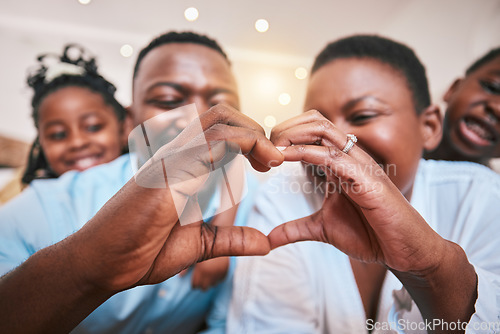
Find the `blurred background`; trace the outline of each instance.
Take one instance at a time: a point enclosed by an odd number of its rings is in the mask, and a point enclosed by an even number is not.
[[[25,82],[28,68],[34,65],[36,56],[41,53],[52,52],[61,53],[64,43],[75,42],[82,44],[97,56],[100,71],[118,87],[118,99],[126,105],[130,102],[132,70],[138,51],[154,37],[168,30],[191,30],[209,35],[219,41],[230,57],[239,85],[243,112],[251,116],[269,131],[272,126],[301,112],[309,69],[316,54],[331,40],[355,33],[381,34],[412,46],[426,66],[432,95],[435,102],[441,102],[442,95],[455,78],[460,76],[471,62],[493,47],[500,45],[500,0],[358,0],[352,1],[328,0],[255,0],[251,1],[209,0],[172,1],[162,0],[1,0],[0,5],[0,69],[1,79],[0,136],[15,139],[14,143],[31,142],[35,136],[30,107],[31,92]]]

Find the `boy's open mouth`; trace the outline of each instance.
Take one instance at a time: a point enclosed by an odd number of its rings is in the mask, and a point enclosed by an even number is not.
[[[463,118],[460,122],[459,126],[459,130],[462,137],[473,146],[478,147],[490,146],[494,144],[497,140],[498,136],[497,132],[494,127],[485,121],[479,118],[467,116]]]

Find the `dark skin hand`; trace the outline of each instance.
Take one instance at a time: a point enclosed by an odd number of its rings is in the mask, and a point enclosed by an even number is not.
[[[227,274],[229,267],[229,257],[218,257],[195,264],[192,268],[184,270],[179,274],[183,276],[191,269],[193,271],[191,281],[192,279],[192,288],[199,289],[205,291],[215,286],[224,280]],[[226,211],[219,213],[210,224],[213,226],[232,226],[236,215],[237,206]]]
[[[356,145],[346,154],[341,151],[347,140],[346,135],[316,111],[311,111],[283,123],[273,130],[271,139],[276,146],[287,146],[283,151],[286,161],[299,161],[322,166],[329,182],[341,182],[342,193],[327,191],[322,208],[312,215],[276,227],[269,235],[272,248],[299,241],[314,240],[331,244],[356,260],[368,263],[378,263],[390,270],[399,278],[418,306],[425,320],[440,319],[467,322],[474,311],[474,303],[477,298],[476,275],[463,250],[457,245],[440,237],[415,210],[383,171],[369,155]]]
[[[154,164],[140,170],[137,181],[132,179],[80,230],[69,237],[56,244],[41,250],[0,280],[0,321],[2,332],[47,333],[68,332],[96,308],[114,294],[139,285],[159,283],[198,262],[221,256],[242,255],[264,255],[270,251],[269,241],[265,235],[252,228],[232,226],[213,228],[206,224],[198,223],[180,226],[174,205],[187,204],[204,183],[209,166],[223,161],[228,152],[238,147],[256,169],[264,171],[281,163],[284,157],[265,136],[264,132],[258,124],[229,106],[218,105],[200,116],[203,133],[192,132],[190,126],[166,148],[157,152],[155,161],[168,165],[173,152],[175,158],[191,159],[191,163],[180,166],[184,170],[165,169],[173,172],[165,188],[150,189],[139,186],[141,178],[156,178]],[[208,154],[200,154],[194,158],[188,154],[193,151],[179,149],[198,143],[201,136],[211,145]]]
[[[244,183],[240,181],[245,179],[245,170],[241,160],[236,163],[231,164],[231,166],[225,165],[225,173],[227,182],[223,179],[219,181],[221,186],[229,190],[229,192],[223,191],[220,199],[221,211],[214,216],[210,223],[213,226],[232,226],[236,220],[239,204],[232,205],[233,201],[239,202],[243,199]],[[201,262],[196,264],[190,268],[182,271],[179,275],[183,276],[187,274],[189,270],[192,270],[191,282],[194,289],[200,289],[205,291],[217,285],[225,279],[229,268],[229,257],[220,257]],[[225,209],[231,205],[230,209]]]

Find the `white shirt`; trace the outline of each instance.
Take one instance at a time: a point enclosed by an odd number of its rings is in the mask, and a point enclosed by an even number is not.
[[[425,333],[429,325],[423,322],[418,308],[397,278],[388,270],[383,284],[375,322],[367,322],[362,302],[352,270],[348,256],[328,244],[307,241],[289,245],[274,250],[265,257],[250,257],[238,259],[228,323],[228,333],[366,333],[369,328],[374,333],[395,333],[390,326],[400,325],[400,332],[411,333]],[[475,312],[467,326],[467,333],[491,333],[500,329],[500,176],[482,166],[470,163],[426,161],[422,160],[415,180],[411,202],[432,228],[444,238],[457,243],[464,249],[478,276],[478,298],[475,304]],[[267,234],[276,226],[285,222],[310,215],[319,209],[322,201],[321,196],[314,192],[314,186],[305,176],[299,163],[282,169],[281,173],[270,178],[257,196],[256,205],[249,219],[249,224]]]

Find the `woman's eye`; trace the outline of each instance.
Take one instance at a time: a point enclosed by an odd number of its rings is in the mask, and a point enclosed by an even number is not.
[[[489,93],[492,94],[500,95],[500,81],[480,81],[480,84],[483,89]]]
[[[356,124],[362,124],[376,117],[378,115],[374,112],[359,112],[361,113],[356,113],[351,116],[350,119],[351,123]]]

